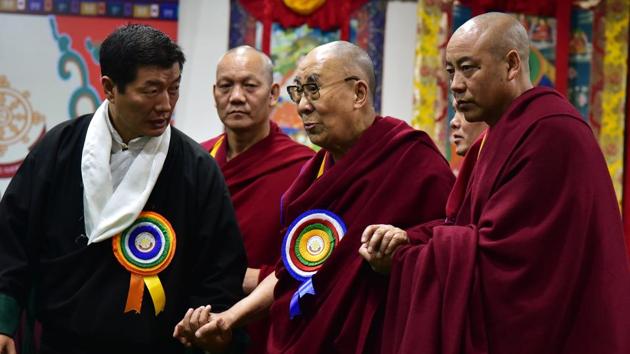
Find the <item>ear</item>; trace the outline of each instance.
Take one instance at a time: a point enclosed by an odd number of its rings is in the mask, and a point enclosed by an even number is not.
[[[103,88],[106,97],[110,102],[114,103],[115,97],[116,96],[114,91],[115,89],[115,84],[112,79],[107,76],[102,76],[101,79],[101,84]]]
[[[353,107],[358,109],[368,104],[369,102],[369,89],[367,83],[363,80],[357,80],[354,85],[354,102]]]
[[[514,48],[507,53],[506,58],[506,62],[508,66],[507,77],[508,81],[512,81],[518,76],[521,71],[522,67],[521,59],[519,54]]]
[[[217,94],[217,88],[215,83],[212,87],[212,90],[214,99],[214,103],[215,109],[217,106],[217,99],[218,101]]]
[[[278,84],[277,83],[273,83],[271,87],[270,94],[270,106],[274,106],[277,104],[280,92],[280,88]]]

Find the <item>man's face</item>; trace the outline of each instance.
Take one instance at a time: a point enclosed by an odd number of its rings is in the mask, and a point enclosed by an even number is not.
[[[245,51],[247,52],[229,54],[222,59],[217,68],[217,80],[213,90],[218,115],[225,126],[228,130],[239,131],[247,130],[267,124],[270,113],[277,100],[279,92],[278,84],[272,84],[263,59],[255,51]]]
[[[105,77],[103,79],[104,85],[108,100],[110,101],[109,112],[115,128],[125,141],[142,136],[148,136],[152,137],[159,136],[164,132],[170,122],[172,114],[179,96],[179,88],[181,77],[180,65],[176,63],[170,68],[166,69],[153,66],[139,68],[135,80],[126,85],[124,94]]]
[[[477,33],[454,34],[449,42],[446,51],[446,69],[449,75],[450,87],[457,103],[455,108],[463,113],[468,122],[480,122],[484,121],[490,124],[497,121],[502,113],[506,98],[508,88],[506,84],[508,70],[507,63],[489,50],[488,40],[480,39]]]
[[[486,127],[486,124],[482,122],[471,123],[466,120],[461,112],[456,111],[450,123],[451,131],[450,138],[450,142],[455,145],[456,153],[461,156],[464,156],[469,149],[471,145],[475,142]]]
[[[311,142],[323,148],[331,150],[348,145],[355,136],[356,124],[352,119],[353,101],[353,86],[356,81],[352,79],[344,80],[353,76],[338,69],[342,67],[338,58],[331,58],[330,53],[322,53],[312,52],[299,63],[294,80],[296,85],[315,83],[319,88],[318,97],[315,99],[304,92],[298,104],[298,112],[303,122],[305,130]]]

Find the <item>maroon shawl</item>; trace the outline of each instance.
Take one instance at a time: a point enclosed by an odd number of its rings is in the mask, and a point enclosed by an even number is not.
[[[488,133],[488,137],[477,161],[454,225],[411,229],[410,233],[420,244],[403,247],[395,255],[391,276],[383,347],[383,353],[480,353],[630,353],[630,269],[625,251],[619,209],[604,159],[590,129],[571,105],[554,90],[535,87],[519,97]]]
[[[236,213],[248,260],[248,267],[261,269],[259,281],[263,279],[274,270],[280,255],[280,246],[282,239],[280,235],[280,197],[288,188],[298,174],[305,161],[315,154],[310,148],[295,142],[280,130],[275,123],[271,122],[269,135],[230,161],[226,161],[227,139],[224,134],[201,144],[210,152],[218,140],[223,137],[223,141],[216,153],[215,158],[224,175]],[[259,321],[247,328],[252,341],[248,353],[264,353],[265,343],[268,326],[267,321]]]
[[[321,151],[307,163],[294,183],[283,197],[282,222],[286,226],[302,213],[312,209],[325,209],[340,216],[348,227],[345,237],[313,278],[316,295],[307,295],[300,300],[302,315],[290,320],[289,315],[289,302],[299,284],[280,263],[276,273],[279,281],[275,289],[275,300],[271,309],[271,328],[268,346],[269,353],[350,353],[378,352],[382,320],[382,312],[387,286],[387,278],[374,273],[358,253],[361,235],[366,226],[377,223],[386,223],[409,226],[419,222],[443,217],[446,199],[453,182],[453,177],[448,165],[426,133],[414,130],[401,120],[377,117],[375,123],[367,129],[345,156],[328,168],[320,178],[315,179],[326,151]]]

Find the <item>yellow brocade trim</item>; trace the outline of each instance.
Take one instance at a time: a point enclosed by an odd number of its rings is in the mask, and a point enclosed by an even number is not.
[[[328,156],[328,152],[326,152],[323,157],[322,162],[318,171],[316,178],[317,179],[323,175],[325,168],[326,163]]]
[[[416,54],[413,85],[414,85],[412,126],[425,131],[429,134],[443,153],[447,143],[446,124],[438,124],[438,120],[446,119],[443,116],[447,106],[447,93],[444,89],[447,85],[447,80],[443,66],[442,54],[446,37],[446,22],[447,16],[441,6],[442,1],[419,0],[417,8],[417,34],[415,54]]]
[[[218,150],[223,142],[225,137],[225,135],[224,135],[217,140],[213,146],[210,152],[210,154],[214,159],[216,156],[216,154]]]
[[[155,275],[153,276],[144,277],[144,283],[149,291],[151,297],[154,305],[155,313],[157,315],[164,310],[166,299],[165,293],[162,285],[158,276]]]
[[[304,16],[309,15],[322,6],[327,0],[283,0],[284,3],[288,8],[297,13]]]
[[[627,66],[628,44],[628,27],[630,16],[630,3],[626,0],[607,0],[605,4],[605,48],[603,62],[604,87],[602,91],[602,125],[599,137],[599,143],[604,154],[616,193],[618,202],[621,203],[623,192],[623,163],[624,143],[626,86]]]
[[[487,131],[486,131],[482,133],[483,135],[479,150],[477,154],[477,159],[479,159],[479,157],[484,146],[486,141],[487,135]]]

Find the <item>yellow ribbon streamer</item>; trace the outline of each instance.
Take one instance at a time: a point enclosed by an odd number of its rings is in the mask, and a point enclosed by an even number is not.
[[[154,305],[155,313],[157,315],[164,310],[166,299],[165,293],[162,285],[158,276],[154,275],[155,276],[150,276],[144,277],[144,283],[149,291],[151,297]]]
[[[130,284],[124,313],[134,311],[140,314],[145,284],[146,285],[154,305],[155,313],[157,315],[164,310],[166,301],[165,291],[158,276],[156,275],[144,277],[132,273],[130,279]]]

